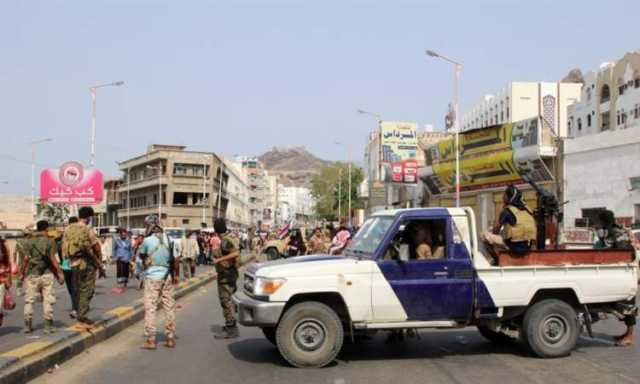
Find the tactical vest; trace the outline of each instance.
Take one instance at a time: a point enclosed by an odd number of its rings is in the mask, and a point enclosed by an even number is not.
[[[513,242],[532,241],[536,240],[537,229],[535,221],[532,215],[525,210],[521,210],[513,206],[507,206],[507,208],[516,218],[516,224],[512,226],[508,223],[504,225],[504,230],[503,234],[505,239]]]
[[[81,223],[75,223],[70,225],[65,229],[61,248],[63,259],[87,258],[91,256],[92,250],[90,232],[91,230],[88,226]]]
[[[33,275],[40,276],[46,273],[50,268],[50,263],[49,256],[55,249],[55,242],[44,234],[37,233],[31,238],[25,241],[23,245],[24,250],[28,256],[27,275]]]
[[[239,239],[232,234],[227,233],[222,237],[221,244],[219,250],[219,254],[221,258],[228,255],[235,251],[239,251]],[[226,268],[235,267],[236,269],[239,265],[239,257],[238,257],[231,261],[225,261],[219,264],[221,267]]]

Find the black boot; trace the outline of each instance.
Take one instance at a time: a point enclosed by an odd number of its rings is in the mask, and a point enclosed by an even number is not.
[[[215,334],[214,337],[216,339],[230,339],[239,337],[239,333],[237,325],[235,323],[229,324],[224,326],[221,332]]]

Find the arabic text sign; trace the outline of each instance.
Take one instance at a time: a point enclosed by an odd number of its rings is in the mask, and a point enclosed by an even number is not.
[[[41,172],[40,177],[40,199],[50,203],[91,205],[101,203],[103,196],[103,176],[101,172],[95,169],[86,170],[78,163],[74,162],[64,163],[60,169],[46,169]]]
[[[415,123],[397,122],[381,122],[381,162],[386,168],[390,168],[390,172],[386,172],[387,176],[392,176],[391,180],[384,180],[396,182],[413,183],[417,181],[414,174],[415,168],[409,165],[415,163],[417,156],[417,128]]]

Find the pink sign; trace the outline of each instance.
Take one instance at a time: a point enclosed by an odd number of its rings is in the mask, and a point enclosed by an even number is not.
[[[47,169],[42,171],[40,177],[40,199],[49,203],[78,204],[91,205],[101,203],[103,196],[103,175],[99,170],[95,169],[85,170],[81,164],[76,162],[66,162],[58,169]]]

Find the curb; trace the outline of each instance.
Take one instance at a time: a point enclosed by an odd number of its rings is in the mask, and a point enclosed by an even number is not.
[[[0,354],[0,384],[11,384],[24,383],[42,374],[55,365],[70,359],[96,344],[107,339],[144,318],[143,299],[137,299],[132,305],[117,307],[101,315],[91,330],[82,330],[72,327],[58,330],[55,335],[44,337],[40,340],[28,343],[13,350]],[[208,272],[189,281],[179,284],[175,292],[175,299],[181,298],[212,281],[216,278],[216,272]]]

